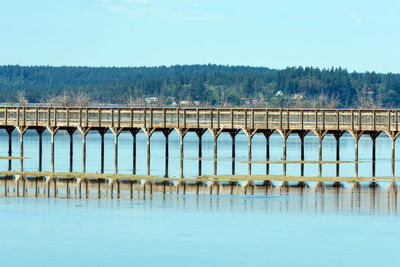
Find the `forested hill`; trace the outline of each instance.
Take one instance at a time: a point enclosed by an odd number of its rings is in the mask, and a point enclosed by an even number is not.
[[[17,66],[0,66],[0,102],[17,102],[17,92],[23,92],[28,101],[33,103],[46,102],[49,97],[69,93],[86,93],[90,98],[92,102],[127,104],[128,99],[144,99],[157,96],[159,105],[170,105],[174,102],[178,104],[183,100],[187,103],[193,104],[237,106],[241,105],[283,107],[382,107],[398,107],[400,103],[400,75],[396,74],[356,73],[350,73],[344,69],[326,69],[295,67],[279,70],[257,67],[210,65],[192,65],[164,67],[134,67],[128,68],[106,67],[62,67],[40,66],[31,67]]]

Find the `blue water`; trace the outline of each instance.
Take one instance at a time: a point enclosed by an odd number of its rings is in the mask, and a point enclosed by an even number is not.
[[[398,227],[400,219],[392,214],[365,214],[360,212],[350,213],[336,213],[329,207],[325,207],[324,211],[304,208],[302,212],[295,208],[291,211],[281,206],[282,202],[298,202],[298,198],[284,195],[272,197],[172,197],[141,200],[96,200],[12,198],[0,198],[0,219],[2,223],[0,230],[2,245],[0,252],[2,266],[116,266],[121,265],[144,266],[333,266],[384,266],[393,265],[397,257],[400,234]]]

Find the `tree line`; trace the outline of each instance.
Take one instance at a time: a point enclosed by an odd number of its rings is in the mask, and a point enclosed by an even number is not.
[[[359,73],[340,68],[322,69],[310,67],[290,67],[280,70],[261,67],[235,66],[209,65],[184,65],[152,67],[73,67],[27,66],[10,65],[0,66],[0,102],[7,103],[14,103],[24,101],[31,103],[49,103],[56,101],[65,101],[69,103],[85,98],[85,103],[107,103],[127,105],[147,105],[146,99],[157,99],[156,105],[178,105],[182,103],[189,105],[274,107],[329,107],[347,108],[351,107],[376,108],[385,108],[398,107],[400,103],[400,75],[391,73],[383,74],[372,72]]]

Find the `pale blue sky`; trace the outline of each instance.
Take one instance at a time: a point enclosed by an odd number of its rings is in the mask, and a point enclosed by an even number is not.
[[[204,64],[208,63],[238,65],[264,66],[274,68],[283,68],[290,66],[342,67],[352,71],[400,72],[400,1],[390,0],[373,1],[365,0],[346,1],[340,0],[333,1],[311,0],[296,1],[292,0],[272,1],[251,0],[247,1],[224,0],[36,0],[0,0],[0,64],[41,65],[128,66],[145,66],[187,64]]]

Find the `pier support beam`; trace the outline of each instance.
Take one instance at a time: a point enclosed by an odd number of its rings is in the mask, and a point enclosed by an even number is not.
[[[167,178],[169,175],[169,136],[173,129],[163,129],[162,132],[165,138],[165,171],[164,178]]]
[[[213,136],[214,138],[214,175],[217,175],[217,140],[219,136],[223,129],[220,129],[210,128],[208,129]]]
[[[251,175],[251,169],[252,163],[251,165],[252,157],[252,139],[257,130],[255,129],[242,129],[244,133],[248,136],[248,175]]]
[[[47,130],[50,132],[51,136],[51,171],[54,172],[55,152],[55,148],[54,139],[55,135],[59,129],[59,127],[53,126],[47,126]]]
[[[150,139],[155,130],[155,128],[142,128],[143,132],[146,134],[147,138],[147,175],[150,175],[150,143]]]
[[[115,138],[114,159],[114,173],[117,174],[118,172],[118,139],[119,135],[123,129],[122,127],[113,127],[111,128],[110,129],[112,133],[113,133]]]
[[[392,155],[391,160],[392,172],[392,176],[395,176],[395,142],[400,133],[400,131],[386,131],[384,132],[388,135],[392,142]]]
[[[67,132],[70,138],[69,152],[70,156],[69,158],[70,160],[70,172],[74,171],[73,170],[73,134],[75,133],[76,129],[77,128],[67,128]],[[68,179],[67,181],[69,181]]]
[[[377,132],[373,132],[369,133],[370,139],[371,137],[372,145],[372,177],[375,177],[376,175],[376,139],[380,134],[382,132],[378,131]],[[372,179],[372,181],[371,186],[375,186],[375,179]]]
[[[262,132],[264,135],[266,142],[266,150],[265,154],[266,158],[265,158],[267,163],[266,164],[266,175],[270,175],[269,170],[270,164],[269,166],[270,156],[270,136],[273,134],[274,130],[263,130]],[[263,184],[267,187],[271,186],[272,184],[270,180],[264,180]]]
[[[39,152],[39,171],[42,171],[42,135],[46,128],[44,127],[37,127],[36,130],[37,133],[39,138],[39,144],[38,148]]]
[[[241,131],[237,129],[233,129],[235,130],[230,130],[229,133],[231,137],[232,141],[232,175],[235,175],[235,169],[236,155],[236,151],[235,147],[236,145],[236,141],[235,143],[236,135]]]
[[[336,162],[337,160],[336,167],[336,176],[339,177],[340,173],[339,174],[340,168],[340,163],[339,165],[340,157],[340,139],[344,133],[346,131],[335,131],[334,130],[333,135],[336,141]]]
[[[104,137],[106,133],[108,130],[108,128],[101,128],[97,130],[99,132],[101,139],[101,173],[104,173],[104,155],[105,151],[104,144]]]
[[[355,141],[355,176],[358,177],[358,146],[359,140],[361,137],[363,133],[363,131],[351,130],[349,130],[349,133],[354,137]]]
[[[201,176],[202,174],[202,137],[203,135],[206,131],[206,129],[199,129],[195,131],[197,136],[198,136],[198,156],[199,160],[198,164],[198,176]]]
[[[323,139],[327,133],[329,131],[323,130],[312,130],[314,134],[318,137],[319,143],[319,154],[318,158],[319,164],[319,176],[322,176],[322,162],[321,164],[322,158],[322,145]]]
[[[297,133],[300,139],[301,149],[300,158],[302,163],[301,164],[301,176],[304,176],[304,163],[303,163],[305,159],[304,146],[304,140],[305,136],[310,132],[308,131],[301,131]]]
[[[183,144],[184,138],[185,136],[188,131],[188,129],[182,128],[175,128],[176,132],[179,134],[180,138],[180,178],[183,178],[183,168],[184,150],[184,142]]]
[[[15,128],[16,127],[8,126],[5,129],[8,135],[8,156],[11,157],[12,155],[12,133]],[[10,159],[9,158],[8,171],[11,171],[12,167],[12,160]]]
[[[140,128],[133,128],[129,130],[132,136],[133,140],[133,151],[132,161],[133,171],[132,171],[135,176],[136,172],[136,137],[138,133],[140,130]]]
[[[17,131],[20,133],[20,158],[21,156],[20,163],[20,170],[22,173],[23,169],[23,160],[24,150],[23,141],[23,137],[28,128],[28,126],[16,126]]]
[[[283,175],[286,176],[286,167],[287,153],[286,142],[287,144],[287,139],[292,131],[293,130],[288,130],[280,129],[282,130],[277,130],[281,135],[283,138],[283,162],[284,160],[283,167]],[[286,181],[285,185],[287,183]]]
[[[81,132],[83,140],[82,139],[83,143],[82,152],[83,153],[82,158],[82,172],[86,172],[86,137],[90,130],[90,127],[78,127],[78,130]]]

